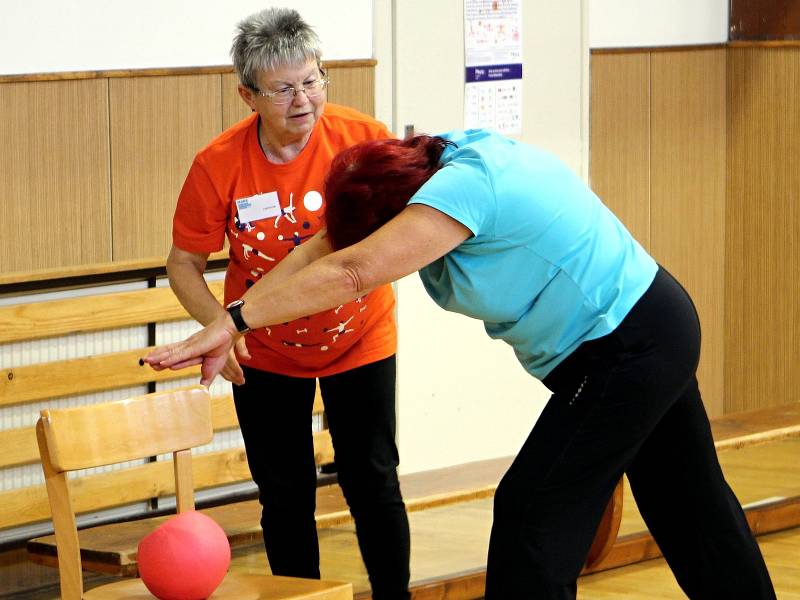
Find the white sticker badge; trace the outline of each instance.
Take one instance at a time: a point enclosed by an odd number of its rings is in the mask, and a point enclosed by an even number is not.
[[[282,212],[277,191],[267,192],[249,197],[236,200],[239,222],[242,223],[248,223],[267,218],[279,216]]]

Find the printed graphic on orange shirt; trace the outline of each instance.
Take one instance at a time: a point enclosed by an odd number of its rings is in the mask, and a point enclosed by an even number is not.
[[[279,223],[280,219],[285,217],[286,220],[291,223],[297,223],[295,215],[294,217],[294,212],[295,208],[293,202],[293,193],[290,193],[289,198],[289,204],[285,209],[281,204],[280,209],[280,214],[277,215],[274,222],[274,228],[278,228]]]
[[[369,308],[363,296],[351,302],[340,306],[335,309],[321,313],[315,321],[318,321],[327,316],[332,312],[337,320],[335,325],[321,327],[316,323],[298,327],[297,321],[282,324],[286,334],[295,334],[288,336],[294,339],[281,338],[281,342],[284,347],[291,348],[318,348],[323,352],[328,351],[340,338],[356,331],[356,323],[352,323],[357,316],[361,316],[357,325],[363,326],[365,322],[362,314]],[[352,314],[346,314],[348,308],[353,309]],[[311,317],[305,317],[306,321],[312,321]],[[270,330],[267,335],[272,335]]]
[[[310,190],[303,195],[302,207],[295,205],[295,194],[290,191],[288,203],[278,202],[274,219],[260,219],[250,222],[242,222],[237,214],[233,214],[233,225],[230,229],[231,234],[241,247],[242,266],[246,263],[249,276],[245,280],[246,287],[252,287],[285,253],[289,253],[314,234],[311,222],[306,219],[301,219],[301,215],[319,211],[323,205],[323,197],[317,190]],[[354,301],[318,315],[317,318],[304,317],[305,324],[299,324],[300,320],[263,329],[270,338],[274,329],[281,344],[286,348],[309,349],[315,348],[322,352],[330,350],[333,346],[352,334],[365,323],[363,314],[368,308],[362,296]],[[262,196],[278,197],[278,192],[270,192]],[[285,249],[277,252],[278,245]],[[256,265],[253,258],[259,259]]]

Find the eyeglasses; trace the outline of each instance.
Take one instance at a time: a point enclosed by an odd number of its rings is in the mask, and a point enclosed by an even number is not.
[[[321,95],[329,83],[329,79],[324,77],[315,79],[306,83],[299,89],[292,86],[288,86],[272,92],[253,89],[257,94],[264,97],[273,104],[280,105],[290,103],[299,92],[303,92],[309,98],[315,98]]]

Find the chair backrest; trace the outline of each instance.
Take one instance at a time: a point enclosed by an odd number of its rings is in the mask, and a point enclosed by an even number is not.
[[[36,426],[40,454],[56,537],[62,598],[69,600],[81,598],[83,591],[80,552],[75,517],[66,475],[69,471],[123,462],[173,452],[178,513],[194,507],[191,465],[191,448],[209,443],[213,436],[210,395],[206,388],[200,385],[163,392],[159,392],[115,402],[55,410],[43,410]]]

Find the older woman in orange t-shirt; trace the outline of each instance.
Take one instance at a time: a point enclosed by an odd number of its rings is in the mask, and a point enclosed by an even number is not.
[[[228,310],[241,331],[250,333],[232,351],[221,374],[234,384],[233,393],[251,472],[259,489],[265,545],[273,574],[319,578],[319,553],[314,516],[316,477],[310,422],[318,377],[335,452],[338,478],[355,520],[359,543],[375,598],[408,598],[409,558],[408,522],[397,479],[398,454],[395,443],[395,371],[396,329],[393,317],[394,297],[390,286],[384,286],[337,308],[272,327],[249,331],[241,317],[241,295],[267,272],[291,267],[281,261],[321,229],[324,210],[323,181],[334,155],[360,141],[392,137],[384,125],[352,109],[326,103],[327,79],[321,65],[317,37],[295,10],[269,8],[240,22],[231,53],[240,78],[239,93],[254,114],[222,133],[197,154],[181,191],[173,223],[173,245],[167,265],[171,286],[185,308],[204,326]],[[231,249],[225,284],[225,305],[221,305],[210,292],[203,275],[209,254],[222,248],[226,236]]]

